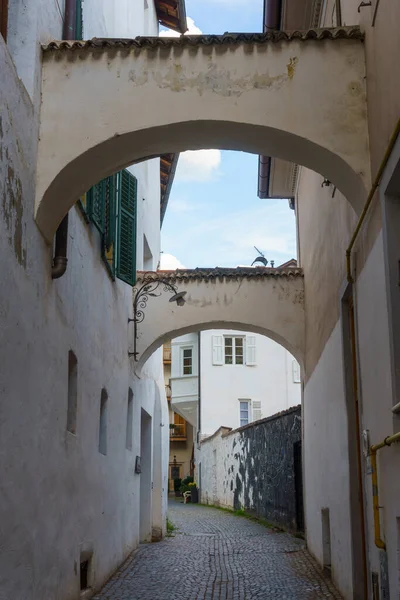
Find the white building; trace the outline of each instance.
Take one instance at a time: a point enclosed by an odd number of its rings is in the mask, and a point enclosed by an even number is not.
[[[0,297],[0,462],[1,466],[0,493],[0,596],[28,600],[85,598],[97,591],[140,541],[160,537],[165,529],[168,432],[160,426],[168,419],[160,350],[147,363],[139,380],[134,374],[131,325],[127,323],[132,314],[132,287],[137,269],[156,269],[160,250],[160,158],[140,163],[117,177],[105,181],[70,210],[65,234],[67,266],[64,276],[55,278],[56,259],[52,268],[52,251],[34,221],[37,152],[41,95],[41,44],[54,39],[135,37],[140,34],[157,35],[159,19],[170,25],[159,1],[134,2],[127,0],[83,0],[20,2],[0,2],[0,156],[0,187],[2,198],[0,213],[1,286]],[[163,157],[161,191],[165,190],[168,179],[168,157]],[[58,106],[59,120],[63,119],[63,106]],[[82,108],[87,114],[91,109],[89,105]],[[66,141],[58,136],[58,145]],[[185,27],[182,13],[181,29]]]
[[[234,429],[301,403],[300,367],[292,355],[280,345],[265,336],[226,329],[224,330],[208,330],[179,337],[172,340],[171,389],[171,407],[197,429],[202,437],[210,436],[221,426],[229,427]]]

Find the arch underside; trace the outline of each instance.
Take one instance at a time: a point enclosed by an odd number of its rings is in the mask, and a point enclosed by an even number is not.
[[[178,153],[183,151],[216,148],[223,150],[234,150],[275,157],[310,168],[328,179],[348,198],[357,214],[361,211],[366,195],[366,191],[363,181],[342,158],[307,140],[286,132],[262,126],[222,121],[195,121],[184,123],[176,123],[121,135],[117,135],[75,159],[59,173],[46,192],[39,206],[36,218],[39,228],[50,241],[62,219],[78,198],[101,179],[135,163],[167,153]],[[79,178],[75,177],[77,173],[81,174]]]
[[[83,193],[101,179],[133,163],[166,153],[212,148],[243,151],[275,157],[306,166],[330,180],[348,199],[358,214],[364,203],[369,182],[369,164],[365,84],[365,62],[363,45],[360,40],[338,39],[337,40],[280,42],[275,44],[239,44],[221,49],[210,47],[174,47],[134,52],[80,50],[72,53],[60,51],[46,53],[43,68],[41,123],[37,172],[36,221],[49,242],[63,217]]]

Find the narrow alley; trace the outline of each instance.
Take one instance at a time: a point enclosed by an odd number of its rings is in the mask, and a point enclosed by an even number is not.
[[[176,528],[172,536],[159,543],[141,545],[138,550],[109,581],[95,600],[242,600],[337,599],[341,598],[328,577],[324,574],[305,548],[304,542],[287,533],[273,531],[251,520],[213,508],[197,505],[185,505],[173,500],[169,507],[169,519]]]

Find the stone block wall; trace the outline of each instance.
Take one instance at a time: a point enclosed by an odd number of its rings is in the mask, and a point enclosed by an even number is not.
[[[201,442],[201,447],[197,454],[197,472],[201,494],[201,502],[236,509],[242,509],[288,530],[294,531],[303,530],[302,470],[301,465],[301,406],[296,406],[285,411],[235,430],[222,427],[214,434]]]

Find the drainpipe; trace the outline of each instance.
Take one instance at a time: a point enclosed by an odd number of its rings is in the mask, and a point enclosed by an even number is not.
[[[264,33],[267,32],[279,30],[281,27],[281,16],[282,0],[264,0],[263,21],[263,29]],[[261,156],[259,158],[258,181],[258,195],[260,199],[268,198],[269,192],[269,186],[271,163],[271,157]]]
[[[55,238],[55,253],[53,259],[52,269],[51,273],[52,279],[57,279],[63,276],[66,272],[68,259],[67,256],[68,234],[68,212],[61,222],[57,230]],[[63,29],[63,39],[67,40],[71,40],[75,39],[76,33],[76,0],[65,0],[64,26]]]
[[[389,143],[373,184],[368,195],[364,208],[360,216],[346,252],[347,281],[350,283],[354,283],[354,282],[351,272],[351,259],[353,248],[366,216],[368,212],[376,191],[379,186],[382,176],[398,137],[400,134],[400,119],[399,119],[391,137]]]
[[[399,432],[391,436],[386,437],[382,443],[371,446],[370,450],[370,454],[372,473],[372,483],[373,505],[374,529],[375,545],[381,549],[386,549],[386,545],[381,536],[379,506],[379,490],[378,483],[377,460],[377,452],[381,449],[392,444],[400,441],[400,432]]]

